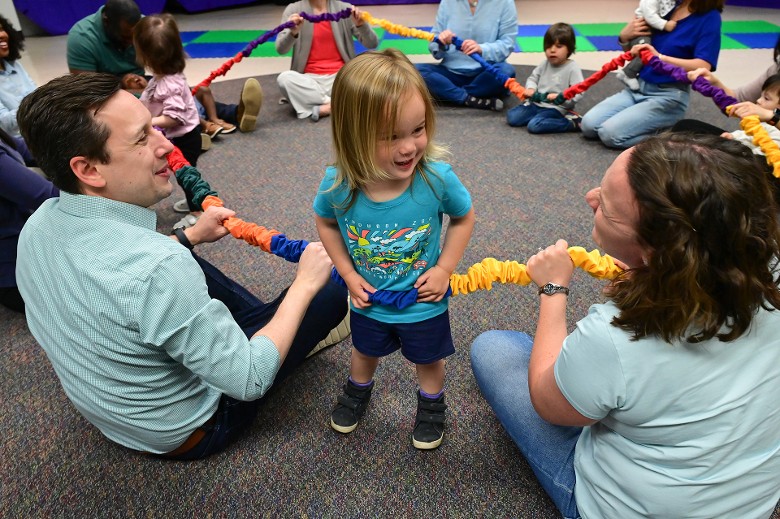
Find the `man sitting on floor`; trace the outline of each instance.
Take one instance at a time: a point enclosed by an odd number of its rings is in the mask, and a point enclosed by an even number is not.
[[[147,83],[144,70],[136,61],[136,53],[133,44],[133,29],[141,17],[141,12],[134,0],[107,0],[105,4],[95,13],[75,23],[68,33],[67,44],[67,58],[70,73],[93,72],[102,72],[112,74],[122,78],[122,88],[140,95]],[[250,78],[245,82],[238,105],[215,102],[216,119],[227,123],[226,133],[229,127],[236,126],[243,132],[254,131],[263,98],[262,89],[256,79]],[[196,93],[201,118],[207,118],[207,113]]]
[[[229,233],[221,223],[235,213],[227,208],[209,208],[194,226],[169,237],[156,232],[156,214],[147,208],[171,194],[171,171],[166,158],[174,147],[151,123],[150,114],[139,100],[122,88],[118,77],[105,74],[81,74],[57,78],[25,97],[18,111],[21,132],[42,169],[61,191],[60,198],[49,199],[29,218],[19,237],[17,279],[26,306],[28,327],[49,357],[68,397],[80,413],[108,438],[129,448],[177,459],[197,459],[222,450],[253,422],[262,398],[270,388],[287,376],[347,313],[346,289],[329,280],[332,265],[321,243],[310,243],[302,254],[294,282],[272,303],[264,303],[191,251],[193,245],[216,241]]]

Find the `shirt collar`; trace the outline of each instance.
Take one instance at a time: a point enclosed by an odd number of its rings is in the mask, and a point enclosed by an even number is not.
[[[0,75],[9,75],[18,73],[17,67],[15,61],[13,62],[7,60],[3,60],[4,69],[0,70]]]
[[[109,219],[149,229],[156,230],[157,216],[154,210],[136,205],[118,201],[99,196],[67,193],[61,191],[59,208],[64,212],[79,217],[95,219]]]

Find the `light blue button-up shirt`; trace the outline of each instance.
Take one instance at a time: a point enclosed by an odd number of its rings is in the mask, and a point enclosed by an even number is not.
[[[16,118],[17,110],[23,98],[34,90],[36,86],[21,64],[17,61],[8,62],[10,61],[3,60],[4,70],[0,70],[0,127],[12,136],[19,136],[19,130]]]
[[[270,340],[263,336],[248,340],[223,303],[209,297],[202,270],[186,248],[170,238],[156,232],[156,215],[152,210],[100,197],[62,193],[60,198],[48,200],[29,218],[20,235],[16,276],[25,304],[29,328],[50,359],[68,397],[79,411],[111,440],[137,450],[164,454],[176,448],[215,412],[222,393],[241,400],[258,399],[270,388],[280,364],[280,355]]]

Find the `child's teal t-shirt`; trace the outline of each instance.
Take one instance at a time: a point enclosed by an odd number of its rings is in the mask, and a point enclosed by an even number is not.
[[[419,276],[438,261],[442,226],[442,215],[447,214],[453,217],[461,217],[467,214],[472,205],[471,196],[447,163],[432,162],[426,175],[428,181],[418,172],[407,190],[395,199],[383,202],[374,202],[359,190],[353,204],[345,211],[339,208],[346,206],[349,195],[349,189],[344,185],[332,190],[337,171],[335,167],[328,167],[313,205],[319,217],[336,219],[354,265],[359,274],[376,289],[402,291],[411,290]],[[382,322],[397,323],[417,322],[437,316],[446,310],[448,297],[437,303],[417,303],[402,310],[393,307],[374,305],[364,309],[352,309],[357,312]]]

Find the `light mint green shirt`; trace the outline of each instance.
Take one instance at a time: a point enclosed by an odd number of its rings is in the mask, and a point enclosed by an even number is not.
[[[554,369],[558,387],[578,412],[599,422],[583,429],[575,449],[576,503],[582,518],[768,518],[780,498],[780,311],[758,310],[748,332],[733,342],[721,342],[716,339],[696,344],[677,342],[670,344],[651,336],[634,342],[626,332],[610,323],[619,312],[613,302],[592,306],[587,316],[577,323],[576,330],[567,337]]]
[[[133,449],[161,454],[175,449],[215,412],[222,392],[241,401],[260,398],[272,384],[281,359],[271,340],[263,336],[248,340],[223,303],[209,297],[203,272],[188,250],[170,238],[156,232],[156,215],[152,210],[100,197],[62,193],[60,198],[49,199],[29,219],[20,234],[16,275],[25,304],[28,327],[48,356],[68,396],[77,409],[109,439]]]

